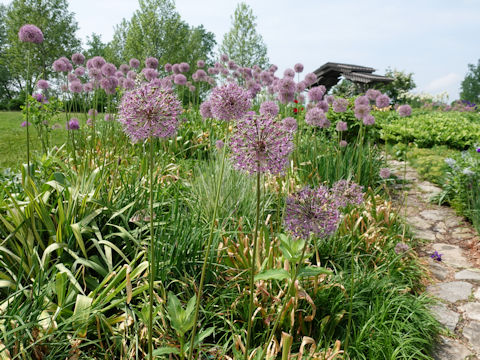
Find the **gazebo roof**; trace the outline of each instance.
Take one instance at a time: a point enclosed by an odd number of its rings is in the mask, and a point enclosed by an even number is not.
[[[314,72],[317,77],[317,81],[312,86],[324,85],[327,89],[327,90],[337,84],[342,76],[355,83],[367,84],[378,83],[380,82],[387,83],[394,80],[385,76],[373,74],[375,70],[374,68],[350,64],[327,62],[315,71]]]

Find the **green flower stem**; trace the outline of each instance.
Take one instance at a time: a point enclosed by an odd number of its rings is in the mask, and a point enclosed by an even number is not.
[[[213,235],[215,227],[215,223],[217,212],[220,195],[221,186],[223,179],[224,168],[226,151],[226,146],[224,146],[222,156],[221,167],[216,190],[214,210],[212,215],[210,231],[206,246],[201,275],[197,299],[195,307],[194,320],[194,325],[192,330],[188,360],[192,359],[194,348],[194,344],[197,326],[199,311],[201,297],[202,295],[206,271],[210,249],[213,239]],[[227,132],[226,142],[228,142],[228,129]]]
[[[150,190],[150,200],[150,243],[149,250],[150,254],[149,285],[149,312],[148,335],[148,355],[150,360],[154,359],[153,358],[153,344],[152,340],[153,324],[153,296],[154,274],[155,263],[154,260],[154,236],[153,213],[153,177],[154,165],[153,156],[154,152],[153,141],[153,137],[150,137]]]
[[[348,348],[349,342],[349,338],[351,327],[352,321],[353,301],[354,279],[354,252],[353,237],[352,235],[351,244],[351,250],[350,248],[351,254],[351,282],[350,286],[351,286],[349,297],[349,305],[348,320],[346,333],[346,337],[344,346],[344,350],[346,353]]]
[[[260,185],[260,171],[257,171],[257,187],[256,196],[257,200],[256,213],[256,222],[253,240],[253,249],[251,269],[250,276],[250,288],[249,303],[248,322],[247,333],[246,346],[245,351],[244,360],[248,360],[248,352],[250,344],[251,337],[251,333],[253,322],[252,316],[253,312],[254,282],[254,277],[256,269],[257,245],[258,230],[259,224],[260,202],[260,194],[261,190]]]
[[[27,58],[27,74],[26,91],[25,96],[26,102],[25,100],[26,112],[26,121],[27,147],[27,176],[30,177],[30,149],[29,128],[29,111],[30,105],[29,107],[30,79],[30,48],[28,49]]]
[[[275,320],[274,325],[268,337],[259,359],[264,359],[266,354],[267,349],[278,327],[281,316],[285,309],[286,305],[288,302],[288,298],[292,290],[297,278],[298,274],[299,267],[303,261],[305,254],[308,242],[306,239],[303,247],[301,256],[299,262],[295,265],[294,270],[294,274],[292,279],[287,290],[285,299],[282,305],[282,307]]]

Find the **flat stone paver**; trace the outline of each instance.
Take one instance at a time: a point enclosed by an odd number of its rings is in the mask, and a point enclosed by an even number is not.
[[[479,300],[480,300],[480,288],[474,293],[474,297]]]
[[[454,303],[461,300],[467,300],[471,294],[473,286],[470,283],[461,281],[454,281],[448,282],[440,283],[428,286],[426,290],[431,294],[441,299],[449,302]]]
[[[455,274],[455,279],[458,280],[467,280],[473,282],[480,283],[480,270],[474,269],[476,270],[469,269],[465,269]]]
[[[446,305],[442,304],[438,304],[433,306],[430,308],[433,313],[438,321],[452,332],[454,331],[457,325],[460,315],[454,311],[450,310]]]
[[[463,312],[464,318],[471,320],[473,320],[480,321],[480,302],[469,302],[459,307],[459,310]]]
[[[472,355],[472,352],[464,345],[452,339],[441,337],[440,341],[436,344],[433,356],[435,360],[465,360],[466,357]]]
[[[449,273],[449,271],[445,266],[438,262],[430,259],[429,262],[429,268],[433,276],[437,279],[442,281],[446,279]]]
[[[470,264],[464,255],[462,250],[459,246],[443,243],[436,243],[432,245],[433,250],[438,252],[438,253],[442,254],[442,260],[445,264],[459,268],[469,268]]]
[[[463,335],[467,338],[469,342],[475,350],[475,351],[480,352],[480,322],[476,321],[472,321],[463,328]]]

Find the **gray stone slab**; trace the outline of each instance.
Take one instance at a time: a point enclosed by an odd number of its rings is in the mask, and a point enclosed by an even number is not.
[[[423,230],[428,230],[433,224],[431,221],[427,220],[424,219],[418,216],[415,217],[407,218],[407,222],[412,226],[418,229]]]
[[[443,211],[439,210],[425,210],[420,212],[420,216],[424,218],[425,219],[433,221],[440,221],[445,219],[445,214]]]
[[[428,193],[431,195],[434,195],[440,193],[442,190],[438,187],[428,182],[424,181],[422,182],[417,184],[418,188],[420,188],[423,192]]]
[[[447,228],[444,222],[442,221],[439,222],[434,225],[433,230],[439,233],[445,234],[447,232]]]
[[[449,309],[446,305],[442,304],[438,304],[430,307],[430,309],[435,316],[438,321],[447,328],[451,331],[454,332],[459,319],[459,314]]]
[[[466,357],[473,355],[468,348],[457,340],[452,339],[444,337],[441,337],[439,341],[435,346],[433,356],[435,360],[465,360]]]
[[[480,288],[479,289],[478,288],[474,294],[474,297],[479,300],[480,300]]]
[[[467,269],[460,271],[455,274],[455,279],[458,280],[465,280],[473,282],[480,283],[480,270],[474,269]]]
[[[449,271],[446,267],[439,262],[435,261],[430,258],[429,259],[429,268],[433,276],[437,279],[442,281],[446,279],[448,275]]]
[[[478,302],[469,302],[459,307],[460,310],[464,313],[462,317],[472,320],[480,321],[480,303]]]
[[[464,255],[460,247],[453,245],[442,243],[436,243],[432,245],[433,250],[438,252],[438,253],[442,254],[442,260],[445,264],[459,268],[467,268],[471,267],[468,261]]]
[[[414,234],[416,238],[425,240],[434,241],[436,240],[436,237],[434,232],[429,230],[425,230],[415,229],[416,228],[412,229]]]
[[[440,283],[428,286],[426,291],[436,297],[449,302],[454,303],[460,300],[467,300],[471,294],[473,286],[469,283],[460,281],[454,281],[452,282]]]
[[[470,323],[466,325],[463,329],[463,334],[468,340],[470,344],[476,351],[480,351],[480,322],[476,321],[471,321]]]

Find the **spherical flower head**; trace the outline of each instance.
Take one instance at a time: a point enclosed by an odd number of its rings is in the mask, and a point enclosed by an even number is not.
[[[296,92],[299,93],[303,92],[306,88],[306,84],[305,81],[301,81],[296,84]]]
[[[211,109],[211,105],[210,101],[204,101],[200,106],[200,113],[201,115],[204,119],[211,118],[213,117]]]
[[[145,61],[145,66],[148,68],[153,69],[157,69],[159,63],[157,58],[153,57],[147,57]]]
[[[229,70],[233,70],[233,71],[238,69],[238,65],[232,60],[230,60],[227,62],[227,66]]]
[[[355,108],[355,117],[360,120],[363,120],[370,112],[370,107],[367,105],[356,105]]]
[[[273,65],[270,66],[268,71],[272,73],[273,74],[278,70],[278,66],[273,64]]]
[[[88,118],[86,122],[86,125],[90,127],[94,126],[93,125],[93,119],[89,118]]]
[[[326,113],[327,113],[329,109],[329,105],[328,104],[325,100],[322,100],[318,102],[317,107],[324,111]]]
[[[330,192],[327,187],[320,186],[315,189],[306,187],[290,196],[286,198],[285,223],[285,228],[297,237],[307,240],[313,235],[319,238],[324,238],[332,234],[336,231],[340,218],[340,214],[337,207],[332,201]]]
[[[200,68],[204,68],[205,64],[205,61],[203,60],[198,60],[197,63],[197,67]]]
[[[405,253],[410,249],[408,245],[402,242],[398,242],[400,243],[397,243],[394,249],[395,253],[398,255]]]
[[[298,63],[294,65],[294,70],[296,73],[300,73],[303,72],[304,68],[303,64],[299,63]]]
[[[397,108],[397,113],[398,111],[399,116],[404,117],[410,116],[412,112],[412,108],[407,104],[403,105],[402,105]]]
[[[299,104],[304,104],[305,102],[305,95],[303,94],[298,94],[297,99]]]
[[[90,82],[83,84],[83,91],[87,93],[91,92],[92,90],[93,92],[94,85]]]
[[[242,118],[237,121],[235,129],[231,139],[232,160],[235,168],[246,171],[251,174],[258,173],[283,174],[285,168],[288,162],[288,156],[293,150],[293,145],[291,133],[287,132],[280,124],[275,122],[273,116],[269,115],[258,115],[253,112],[249,112]]]
[[[324,89],[326,88],[321,86],[317,86],[312,88],[311,88],[309,92],[308,93],[309,100],[314,102],[318,102],[322,100],[325,93]]]
[[[273,101],[265,101],[260,105],[260,109],[259,110],[260,114],[268,114],[274,117],[278,114],[279,110],[279,108],[277,104]]]
[[[44,96],[40,93],[35,93],[33,94],[32,95],[32,96],[36,101],[41,103],[42,102],[44,101]]]
[[[223,54],[220,56],[220,60],[223,62],[227,62],[229,59],[228,55],[227,54]]]
[[[295,75],[295,71],[293,69],[287,68],[284,72],[284,76],[289,78],[293,78]]]
[[[131,58],[129,61],[129,65],[130,67],[135,69],[139,67],[140,66],[140,62],[139,60],[135,58]]]
[[[387,168],[381,168],[379,172],[379,176],[383,179],[385,179],[389,178],[391,173],[389,169]]]
[[[172,67],[172,72],[175,74],[179,74],[181,73],[180,69],[179,64],[173,64]]]
[[[213,116],[218,119],[227,121],[235,119],[239,119],[245,115],[251,106],[251,100],[247,91],[234,82],[230,82],[228,83],[213,89],[210,97],[211,109]]]
[[[98,81],[100,81],[103,77],[100,69],[94,68],[90,68],[89,71],[88,75],[90,79]]]
[[[378,98],[377,97],[381,95],[381,92],[378,90],[374,89],[370,89],[368,90],[367,91],[365,95],[370,101],[374,101]]]
[[[68,73],[67,76],[67,78],[69,82],[78,81],[78,79],[76,75],[77,74],[72,73]]]
[[[219,150],[221,150],[224,146],[224,142],[221,140],[217,140],[215,144],[216,148]]]
[[[124,132],[128,135],[133,142],[142,141],[151,137],[155,137],[166,138],[172,136],[176,133],[178,125],[178,118],[182,112],[182,107],[180,102],[174,92],[149,84],[145,84],[135,89],[124,93],[119,107],[118,120],[122,124]]]
[[[72,93],[81,93],[83,89],[83,86],[81,82],[77,80],[71,82],[69,88]]]
[[[89,109],[87,114],[88,114],[89,117],[94,117],[98,115],[98,111],[94,109]]]
[[[338,98],[333,101],[333,110],[338,113],[342,113],[346,111],[348,107],[348,99]]]
[[[112,116],[111,115],[107,113],[106,115],[105,113],[104,120],[104,121],[108,122],[112,120]]]
[[[290,133],[294,133],[297,129],[298,127],[297,121],[292,117],[287,117],[282,120],[281,124],[284,130],[285,130]]]
[[[304,80],[308,87],[312,85],[317,81],[317,77],[316,74],[312,73],[307,73]]]
[[[120,71],[125,75],[129,72],[130,68],[129,65],[125,64],[121,64],[119,68],[119,72]]]
[[[118,78],[118,79],[123,78],[124,78],[124,73],[121,71],[119,70],[115,72],[114,76]]]
[[[82,65],[85,61],[85,56],[83,54],[79,53],[74,53],[71,58],[73,63],[76,65]]]
[[[367,114],[363,119],[363,124],[367,126],[370,126],[375,124],[375,117],[373,115],[369,114]]]
[[[342,121],[338,121],[336,125],[336,129],[338,132],[342,132],[347,130],[348,127],[346,122]]]
[[[106,63],[105,59],[103,57],[99,56],[96,56],[92,58],[91,61],[92,66],[97,69],[101,69]]]
[[[18,34],[20,42],[28,42],[38,44],[42,43],[44,39],[42,31],[36,26],[31,24],[27,24],[22,26],[19,30]]]
[[[76,68],[74,72],[76,76],[83,76],[85,73],[85,68],[82,66],[80,66]]]
[[[176,74],[174,78],[174,83],[177,85],[185,85],[187,82],[187,78],[182,74]]]
[[[128,78],[123,81],[123,88],[127,90],[130,90],[134,88],[135,87],[135,83],[134,80]]]
[[[390,99],[387,95],[383,94],[381,95],[379,95],[376,99],[376,106],[379,108],[384,108],[390,105]]]
[[[118,85],[118,79],[112,76],[104,78],[100,81],[100,85],[102,89],[104,89],[107,94],[114,94]]]
[[[131,70],[127,72],[127,78],[133,80],[135,80],[137,76],[137,73],[135,71]]]
[[[71,118],[71,120],[67,122],[66,129],[69,130],[78,130],[80,128],[79,121],[77,118]]]
[[[57,72],[64,72],[69,71],[66,69],[68,69],[66,64],[62,59],[58,59],[54,61],[52,65],[54,71]]]
[[[306,114],[305,121],[308,125],[320,127],[321,128],[328,127],[330,124],[327,119],[325,113],[322,109],[315,107],[309,110],[308,110]]]
[[[332,95],[329,95],[325,96],[325,99],[329,105],[332,105],[334,103],[335,97]]]
[[[370,101],[369,100],[366,96],[360,96],[356,98],[354,103],[355,105],[355,107],[362,105],[368,106],[370,105]]]
[[[182,73],[188,72],[190,69],[190,65],[188,63],[184,62],[183,62],[179,64],[179,71]]]
[[[159,76],[157,70],[150,68],[144,68],[142,71],[143,75],[144,73],[145,78],[147,81],[151,81]]]
[[[339,207],[345,207],[349,205],[360,205],[363,201],[363,192],[361,186],[353,182],[345,180],[340,180],[334,184],[331,189],[331,192],[333,200]]]
[[[101,72],[102,70],[103,75],[108,76],[114,76],[117,70],[115,65],[110,63],[105,63],[101,68]]]
[[[42,79],[40,79],[39,81],[38,79],[37,86],[40,90],[41,89],[45,90],[49,88],[49,85],[47,81]]]
[[[347,141],[343,140],[342,139],[339,143],[339,146],[343,148],[347,146],[348,145]]]

